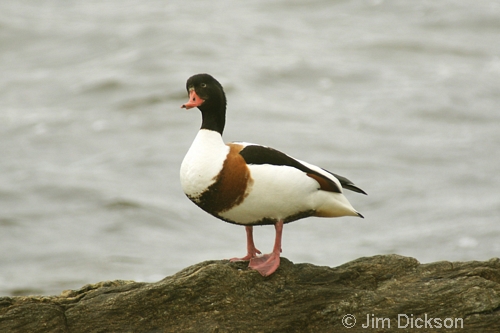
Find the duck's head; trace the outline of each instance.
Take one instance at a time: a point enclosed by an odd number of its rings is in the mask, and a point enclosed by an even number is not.
[[[189,78],[186,83],[186,87],[189,97],[189,101],[180,107],[188,109],[195,107],[197,107],[202,110],[208,107],[217,108],[226,107],[226,100],[222,85],[214,78],[208,74],[196,74]]]
[[[226,99],[222,85],[214,78],[208,74],[196,74],[189,78],[186,83],[186,87],[189,97],[189,101],[180,107],[188,109],[196,107],[202,112],[203,122],[201,128],[216,130],[222,134],[225,123]]]

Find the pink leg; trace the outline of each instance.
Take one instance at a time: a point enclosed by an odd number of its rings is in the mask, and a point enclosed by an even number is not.
[[[253,227],[251,226],[247,226],[245,227],[247,239],[247,254],[245,257],[239,258],[231,258],[230,260],[231,262],[238,261],[245,261],[250,260],[257,257],[257,254],[261,254],[261,251],[260,251],[255,247],[253,239]]]
[[[276,235],[274,247],[272,253],[261,256],[250,260],[249,268],[257,270],[262,276],[268,276],[276,271],[280,264],[280,258],[282,237],[283,223],[282,219],[275,224]]]

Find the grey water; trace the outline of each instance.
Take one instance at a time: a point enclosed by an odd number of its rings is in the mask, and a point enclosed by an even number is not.
[[[254,142],[270,146],[349,178],[369,193],[367,197],[350,191],[345,195],[366,218],[304,219],[284,226],[283,255],[293,261],[335,266],[360,257],[394,253],[417,258],[421,262],[441,261],[486,260],[500,255],[500,5],[498,1],[297,0],[287,1],[135,1],[16,0],[0,2],[0,295],[53,294],[103,280],[157,281],[199,261],[240,256],[245,253],[245,228],[221,222],[200,210],[185,197],[179,183],[179,166],[201,123],[199,111],[179,109],[186,100],[185,81],[191,74],[209,72],[223,84],[229,100],[225,140]],[[267,253],[272,249],[274,228],[266,225],[255,229],[256,246]]]

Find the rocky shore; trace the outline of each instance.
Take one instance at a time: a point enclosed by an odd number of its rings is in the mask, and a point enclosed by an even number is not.
[[[207,261],[189,267],[156,283],[142,283],[131,281],[108,281],[85,286],[78,290],[63,291],[60,296],[28,296],[0,297],[0,332],[69,332],[73,333],[110,332],[500,332],[500,259],[496,258],[488,261],[419,263],[416,259],[397,255],[381,255],[357,259],[335,268],[303,264],[295,264],[284,258],[276,273],[264,279],[259,273],[246,269],[246,262]]]

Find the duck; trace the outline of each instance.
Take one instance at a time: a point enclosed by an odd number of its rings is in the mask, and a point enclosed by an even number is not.
[[[180,107],[186,109],[198,108],[202,117],[201,127],[183,160],[180,169],[180,179],[182,188],[186,196],[202,210],[223,221],[245,227],[246,235],[246,256],[228,259],[232,261],[249,261],[249,268],[257,271],[264,277],[273,274],[279,267],[282,248],[283,225],[306,217],[334,217],[351,216],[363,218],[362,214],[355,210],[343,193],[345,189],[364,194],[363,190],[348,179],[304,161],[299,160],[271,147],[245,142],[235,142],[225,143],[222,137],[225,125],[227,100],[223,87],[212,75],[202,73],[191,76],[185,83],[189,101]],[[252,227],[261,225],[275,225],[275,238],[272,253],[264,254],[255,247]]]

